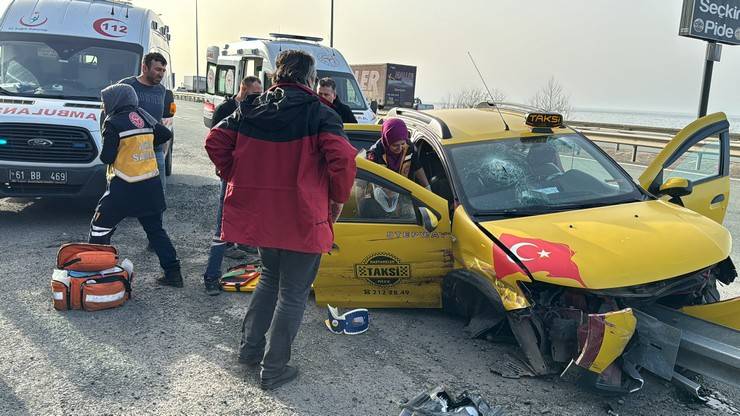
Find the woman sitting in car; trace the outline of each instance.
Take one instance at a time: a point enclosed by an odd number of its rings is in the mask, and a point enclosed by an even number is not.
[[[420,163],[418,154],[408,138],[408,130],[404,122],[400,119],[392,119],[386,120],[383,124],[381,137],[367,152],[367,159],[383,165],[389,169],[406,177],[429,189],[430,185],[425,173]]]
[[[430,186],[425,173],[419,161],[418,154],[408,139],[408,131],[404,122],[399,119],[389,119],[384,122],[381,137],[367,152],[367,159],[383,165],[389,169],[419,183],[430,190]],[[358,206],[361,216],[369,218],[380,218],[413,219],[415,215],[410,197],[403,195],[379,185],[362,181],[358,183],[359,190],[365,188],[359,194]]]

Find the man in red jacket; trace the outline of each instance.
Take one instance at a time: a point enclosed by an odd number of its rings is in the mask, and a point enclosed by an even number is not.
[[[222,179],[228,182],[224,203],[221,239],[259,248],[263,266],[261,277],[244,319],[239,361],[248,365],[263,364],[260,376],[262,389],[274,389],[296,378],[299,369],[288,365],[291,355],[291,344],[298,331],[312,284],[316,276],[322,253],[330,252],[333,242],[333,224],[349,196],[356,172],[355,158],[356,150],[348,143],[340,117],[312,91],[316,78],[315,62],[309,54],[295,50],[287,50],[278,55],[272,88],[251,103],[243,102],[234,114],[209,132],[205,146]]]

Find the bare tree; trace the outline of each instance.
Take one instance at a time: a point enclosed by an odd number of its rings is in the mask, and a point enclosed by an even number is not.
[[[444,108],[471,108],[482,102],[490,101],[490,97],[487,91],[483,88],[468,88],[459,90],[453,93],[448,93],[442,106]],[[505,100],[506,96],[501,90],[494,89],[490,92],[493,95],[494,101],[499,102]]]
[[[542,87],[530,100],[530,105],[544,111],[553,111],[561,114],[567,119],[571,110],[569,98],[561,84],[553,77],[551,77],[545,86]]]

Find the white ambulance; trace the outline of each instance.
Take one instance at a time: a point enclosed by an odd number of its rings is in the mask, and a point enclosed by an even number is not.
[[[172,69],[169,42],[169,29],[152,10],[130,6],[130,2],[86,0],[13,0],[0,20],[0,197],[32,197],[43,196],[76,197],[101,195],[105,188],[105,167],[98,158],[102,147],[100,90],[123,78],[139,74],[143,55],[151,51],[160,52],[168,61],[168,72]],[[162,82],[168,89],[172,89],[174,76],[167,76]],[[171,168],[171,153],[168,148],[168,161]]]
[[[373,123],[376,117],[369,107],[367,102],[348,63],[338,50],[321,45],[322,38],[296,35],[270,33],[271,39],[248,37],[242,37],[240,41],[226,44],[221,50],[218,46],[210,46],[207,51],[207,91],[204,102],[204,125],[211,128],[211,119],[215,109],[225,98],[238,93],[240,80],[249,75],[260,77],[266,90],[271,84],[270,78],[275,69],[276,58],[282,50],[295,49],[305,51],[314,57],[319,78],[332,77],[337,85],[337,93],[341,101],[349,106],[359,123]]]

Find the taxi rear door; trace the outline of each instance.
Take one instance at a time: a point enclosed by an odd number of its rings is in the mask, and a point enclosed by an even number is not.
[[[349,307],[441,307],[441,280],[452,268],[452,245],[449,214],[446,201],[417,184],[379,165],[362,158],[357,158],[358,172],[350,199],[345,205],[339,220],[334,226],[335,240],[333,251],[323,256],[314,289],[317,304]],[[389,196],[383,204],[376,202]]]
[[[684,206],[716,221],[722,223],[729,203],[730,183],[729,175],[730,165],[729,121],[724,113],[715,113],[696,120],[677,133],[675,137],[662,150],[639,178],[640,184],[653,194],[660,194],[661,185],[673,178],[681,178],[690,180],[693,186],[692,192],[680,198]]]

